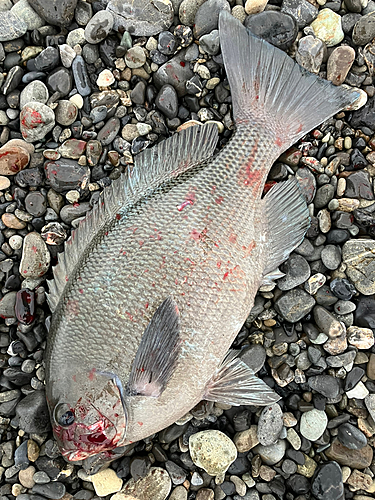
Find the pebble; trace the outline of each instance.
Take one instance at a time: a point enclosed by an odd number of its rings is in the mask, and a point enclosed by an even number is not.
[[[165,84],[169,84],[173,86],[180,97],[184,96],[186,93],[186,82],[194,76],[189,64],[186,64],[184,55],[187,52],[183,49],[175,56],[166,63],[160,66],[158,70],[154,74],[154,81],[156,86],[160,89]]]
[[[249,451],[257,445],[259,444],[259,440],[257,434],[257,426],[253,425],[249,427],[251,428],[236,433],[233,438],[233,441],[239,453],[244,453]]]
[[[41,495],[49,499],[59,500],[65,495],[66,489],[65,485],[60,482],[51,482],[47,484],[35,484],[32,489],[32,493]]]
[[[25,34],[28,28],[26,23],[16,15],[12,12],[7,10],[8,11],[0,11],[0,42],[12,40],[16,39],[21,36]]]
[[[315,304],[315,301],[313,297],[304,291],[298,288],[296,288],[282,295],[275,303],[275,307],[278,312],[289,322],[294,323],[298,321],[308,314],[311,311]]]
[[[167,84],[162,86],[157,95],[155,101],[156,106],[167,118],[172,119],[176,117],[178,113],[178,97],[176,91],[172,85]]]
[[[297,37],[298,29],[295,19],[290,15],[283,13],[271,11],[267,11],[247,17],[244,24],[253,34],[284,50],[290,47]]]
[[[266,446],[275,443],[278,439],[283,428],[283,414],[279,404],[275,403],[273,405],[269,405],[264,408],[260,416],[258,424],[257,435],[259,441],[262,445]]]
[[[344,37],[344,33],[342,29],[341,21],[341,17],[330,9],[325,7],[324,9],[320,10],[318,15],[316,19],[310,25],[314,32],[315,36],[322,40],[329,48],[338,44],[342,41]]]
[[[230,6],[227,0],[206,0],[198,9],[195,16],[194,23],[194,36],[198,39],[203,35],[209,33],[218,28],[218,24],[219,14],[221,10],[225,10],[230,12]]]
[[[71,72],[67,68],[59,67],[54,70],[50,72],[46,80],[46,84],[50,91],[59,93],[60,97],[64,97],[69,94],[72,89],[73,84],[73,80]]]
[[[370,349],[374,344],[374,335],[372,329],[360,327],[352,326],[347,329],[348,341],[350,345],[353,345],[359,349]]]
[[[375,35],[375,12],[371,12],[358,19],[353,29],[352,38],[354,44],[361,46],[365,45],[371,42]]]
[[[51,257],[47,247],[44,241],[39,234],[35,232],[31,232],[25,236],[20,267],[20,273],[23,278],[36,278],[44,275],[48,271]]]
[[[281,267],[281,271],[286,275],[278,280],[277,283],[279,289],[284,291],[289,290],[305,282],[310,276],[311,271],[308,263],[305,258],[300,255],[293,253],[285,263]]]
[[[344,82],[346,78],[348,73],[352,66],[355,58],[355,52],[353,48],[349,46],[341,46],[335,48],[332,52],[328,59],[327,64],[327,79],[331,81],[335,85],[340,85]]]
[[[311,487],[313,495],[315,496],[317,500],[342,500],[344,497],[344,488],[341,467],[334,461],[332,462],[324,463],[316,470]]]
[[[16,408],[16,414],[19,419],[19,428],[28,433],[34,433],[36,434],[43,433],[50,430],[50,420],[44,392],[39,390],[33,392],[22,399],[18,404]],[[62,498],[52,496],[47,498]],[[42,494],[46,496],[44,492]]]
[[[137,45],[128,50],[125,56],[125,61],[128,67],[131,68],[139,68],[143,66],[145,64],[146,60],[146,56],[145,52],[141,46]]]
[[[14,214],[10,213],[4,213],[1,217],[1,219],[5,226],[12,229],[23,229],[26,227],[26,223],[17,218]]]
[[[296,19],[299,29],[302,29],[306,26],[310,24],[317,17],[318,13],[318,8],[307,0],[283,0],[281,7],[281,11],[292,16]]]
[[[63,192],[74,189],[77,189],[83,185],[87,185],[90,177],[90,170],[87,166],[79,165],[78,162],[70,159],[61,158],[57,161],[46,162],[44,166],[45,174],[50,186],[57,192]]]
[[[316,38],[311,35],[308,35],[300,39],[296,56],[296,61],[303,67],[309,71],[313,73],[318,73],[324,57],[325,49],[324,43],[320,39]]]
[[[75,122],[78,114],[78,109],[74,103],[69,100],[59,100],[58,105],[55,111],[55,117],[58,124],[65,126],[69,126]]]
[[[328,420],[326,413],[317,409],[312,410],[301,414],[300,431],[303,437],[304,437],[310,441],[317,441],[321,437],[325,430],[327,426]]]
[[[42,103],[36,102],[28,102],[22,109],[20,116],[20,127],[23,138],[28,142],[35,142],[44,138],[53,128],[55,124],[55,115],[51,108]]]
[[[114,22],[113,16],[110,11],[106,10],[99,10],[90,20],[87,25],[85,29],[84,34],[86,41],[91,44],[95,44],[99,43],[105,39],[108,35],[112,29]]]
[[[26,148],[22,146],[14,145],[9,141],[6,145],[0,148],[0,174],[3,175],[13,176],[23,169],[28,165],[30,160],[30,156],[29,152]]]
[[[363,469],[370,466],[373,456],[373,452],[372,448],[368,445],[359,450],[351,449],[344,446],[339,442],[337,438],[335,438],[330,446],[325,452],[325,454],[329,460],[337,461],[341,465],[346,465],[352,468]]]
[[[364,399],[368,396],[369,392],[365,385],[361,382],[358,382],[353,389],[346,391],[347,398]]]
[[[348,276],[353,282],[357,290],[364,295],[371,295],[375,293],[375,262],[374,258],[375,248],[375,242],[362,238],[349,240],[344,244],[342,252],[342,260],[347,266],[346,272]]]
[[[313,376],[308,379],[309,386],[314,390],[326,397],[331,398],[335,398],[338,396],[340,389],[340,385],[338,380],[330,375],[316,375],[318,376]]]
[[[36,81],[31,82],[21,91],[20,98],[20,103],[19,103],[21,110],[28,102],[39,102],[45,105],[49,97],[48,90],[45,84],[38,80],[34,80]]]
[[[74,14],[74,10],[77,4],[77,0],[61,0],[57,1],[45,0],[28,0],[28,2],[35,11],[49,24],[61,26],[66,26],[70,23],[72,19]]]
[[[112,496],[110,500],[128,500],[135,499],[139,500],[151,498],[154,500],[166,500],[171,490],[171,480],[166,470],[158,467],[151,467],[148,473],[143,477],[137,480],[131,479],[125,484],[121,491]]]
[[[87,71],[85,62],[81,55],[77,55],[72,63],[72,68],[74,80],[78,91],[81,95],[83,97],[87,96],[91,94],[91,89],[89,77]]]
[[[220,431],[214,430],[205,430],[192,435],[189,440],[189,449],[191,457],[195,465],[204,469],[209,474],[213,476],[222,476],[237,457],[237,450],[232,440]]]
[[[259,454],[263,462],[267,465],[273,465],[277,463],[284,457],[286,449],[286,441],[282,438],[274,444],[264,446],[260,444],[253,448],[253,453]]]
[[[71,68],[73,61],[77,55],[76,51],[71,47],[67,44],[60,44],[59,47],[60,58],[62,63],[65,68]]]
[[[121,490],[123,483],[122,479],[118,477],[113,469],[108,468],[97,473],[91,476],[91,480],[95,490],[96,494],[101,497],[106,496],[110,494],[115,493]]]
[[[99,73],[96,83],[99,87],[108,87],[114,83],[115,79],[112,72],[110,70],[106,69],[102,71]]]
[[[354,426],[349,423],[343,423],[338,428],[338,432],[337,437],[341,444],[350,449],[359,450],[363,448],[363,447],[367,445],[367,439],[365,435],[358,428]]]
[[[168,0],[110,0],[107,6],[107,11],[112,13],[114,20],[114,29],[118,29],[120,26],[124,29],[131,32],[135,36],[150,36],[155,35],[169,28],[173,21],[174,11],[172,2]]]

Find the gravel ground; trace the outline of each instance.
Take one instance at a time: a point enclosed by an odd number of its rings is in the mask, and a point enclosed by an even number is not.
[[[282,500],[370,500],[375,492],[375,464],[373,457],[375,426],[375,193],[375,87],[373,83],[375,56],[375,2],[371,0],[317,1],[293,0],[189,0],[18,0],[0,0],[0,217],[0,299],[0,500],[77,499],[152,500]],[[219,147],[223,147],[233,132],[230,91],[222,63],[217,26],[218,12],[227,9],[256,34],[284,50],[307,69],[337,84],[359,89],[360,98],[353,106],[319,126],[281,156],[270,172],[265,190],[295,174],[307,199],[312,222],[305,239],[281,268],[285,276],[258,292],[253,309],[233,346],[246,348],[242,359],[283,398],[269,407],[233,407],[203,402],[177,423],[142,442],[102,472],[89,476],[81,464],[64,462],[52,437],[45,400],[43,355],[50,312],[46,303],[47,280],[68,236],[98,200],[100,192],[132,164],[135,155],[184,127],[215,121],[220,133]]]

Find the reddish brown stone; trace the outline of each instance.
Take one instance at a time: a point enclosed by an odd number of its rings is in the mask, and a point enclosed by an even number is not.
[[[27,150],[21,147],[4,145],[0,150],[0,175],[14,175],[25,168],[28,164],[30,160],[30,156]]]
[[[336,461],[341,465],[349,466],[352,468],[363,469],[370,466],[372,461],[373,455],[373,451],[371,447],[367,445],[363,448],[359,450],[348,449],[339,442],[336,437],[328,449],[325,453],[327,457],[331,460]]]

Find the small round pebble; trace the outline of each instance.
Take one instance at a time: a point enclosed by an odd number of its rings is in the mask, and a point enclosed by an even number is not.
[[[214,430],[208,430],[206,431],[202,431],[192,435],[189,440],[189,449],[191,457],[195,465],[204,469],[209,474],[213,476],[220,476],[224,474],[237,457],[237,450],[232,440],[220,431]]]
[[[300,424],[300,431],[303,436],[310,441],[316,441],[321,437],[327,426],[328,420],[326,413],[316,409],[311,410],[302,414]]]

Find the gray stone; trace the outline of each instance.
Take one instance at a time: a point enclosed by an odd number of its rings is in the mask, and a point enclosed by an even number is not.
[[[219,31],[215,29],[215,30],[211,31],[211,33],[204,35],[200,38],[199,43],[204,52],[210,55],[215,55],[219,52],[220,48],[220,44]]]
[[[310,295],[304,291],[298,288],[296,288],[284,294],[276,301],[275,305],[275,309],[289,322],[294,323],[298,321],[308,314],[315,305],[315,299]]]
[[[267,446],[276,443],[280,435],[283,428],[283,413],[281,409],[279,404],[275,403],[265,407],[262,412],[259,419],[257,432],[257,436],[261,445]]]
[[[302,66],[309,71],[314,73],[318,73],[323,60],[325,50],[324,49],[324,43],[318,38],[316,38],[311,35],[308,35],[302,38],[301,38],[298,45],[298,49],[296,53],[296,61]]]
[[[0,42],[13,40],[22,36],[26,33],[27,29],[27,24],[20,18],[10,11],[0,11]]]
[[[178,112],[178,99],[176,91],[172,85],[167,84],[162,86],[155,100],[155,105],[167,118],[172,119],[176,117]]]
[[[12,7],[11,11],[14,15],[18,16],[27,26],[27,30],[33,30],[39,28],[45,24],[44,20],[40,17],[30,5],[29,0],[20,0]]]
[[[135,46],[130,48],[127,52],[125,56],[125,61],[128,67],[131,68],[139,68],[143,66],[145,64],[146,60],[146,55],[144,50],[141,46],[137,45]]]
[[[343,45],[334,49],[328,59],[327,64],[327,79],[331,81],[336,85],[340,85],[344,82],[349,71],[353,64],[355,57],[355,52],[353,48],[347,45]]]
[[[328,398],[332,398],[333,399],[337,397],[340,391],[340,385],[339,380],[329,375],[319,375],[308,378],[308,382],[311,388],[317,392]]]
[[[113,16],[110,11],[100,10],[91,18],[86,27],[84,32],[85,38],[89,43],[93,44],[97,44],[105,39],[112,29],[114,22]]]
[[[361,17],[356,23],[353,29],[352,38],[353,42],[357,45],[362,46],[370,43],[375,36],[375,11]]]
[[[292,16],[296,19],[299,29],[303,28],[310,24],[318,15],[318,8],[313,5],[307,0],[283,0],[281,8],[281,12],[286,13]]]
[[[338,439],[346,448],[358,450],[361,449],[367,445],[367,439],[365,435],[358,428],[354,426],[349,423],[342,423],[338,428],[338,433],[337,435]]]
[[[36,102],[28,102],[22,109],[20,116],[20,128],[24,139],[28,142],[35,142],[45,138],[45,137],[53,128],[55,124],[55,115],[51,108],[42,103]]]
[[[338,268],[341,263],[341,251],[339,246],[333,245],[326,245],[323,249],[321,254],[321,258],[324,265],[330,270],[334,270]]]
[[[60,100],[57,107],[55,111],[56,120],[60,125],[67,126],[71,125],[76,120],[78,113],[78,109],[76,105],[72,102],[68,100]]]
[[[114,20],[114,29],[118,30],[120,26],[135,36],[149,36],[157,34],[164,30],[166,30],[172,25],[174,14],[173,6],[170,0],[110,0],[107,6],[107,10],[113,14]]]
[[[173,86],[180,97],[184,96],[186,93],[186,81],[191,79],[194,75],[194,74],[190,68],[190,65],[185,63],[185,51],[184,49],[166,63],[159,67],[159,68],[154,75],[154,81],[157,87],[160,88],[165,84],[169,84]]]
[[[37,232],[31,232],[25,236],[23,245],[22,256],[20,266],[20,275],[24,278],[38,278],[44,275],[48,271],[51,258],[49,251],[42,237]]]
[[[266,358],[266,352],[263,346],[259,344],[253,344],[248,347],[244,349],[242,349],[239,355],[240,359],[251,369],[256,373],[262,368],[265,362]]]
[[[72,65],[73,75],[78,92],[84,97],[91,94],[91,89],[90,82],[85,62],[81,55],[79,55],[73,60]]]
[[[310,276],[310,267],[307,261],[300,255],[296,254],[292,254],[286,262],[280,268],[283,273],[286,275],[277,281],[277,285],[279,289],[284,291],[292,289],[305,282]]]
[[[273,465],[277,463],[284,457],[286,449],[286,440],[282,439],[273,444],[265,446],[260,444],[255,447],[252,450],[254,454],[259,454],[263,462],[267,465]]]
[[[104,146],[109,144],[114,140],[117,135],[120,128],[120,120],[115,117],[111,117],[106,123],[100,130],[97,137],[97,140],[101,142]]]
[[[20,108],[22,109],[27,103],[32,102],[39,102],[45,104],[49,98],[48,90],[45,84],[39,80],[34,80],[27,85],[21,92],[20,97]]]
[[[179,7],[179,18],[182,24],[188,26],[193,26],[195,18],[196,13],[198,9],[206,0],[183,0]]]
[[[29,3],[34,10],[49,24],[61,26],[65,26],[69,25],[72,19],[74,14],[74,10],[77,4],[77,0],[28,0]]]
[[[321,332],[325,333],[329,338],[335,338],[340,336],[345,333],[345,329],[341,323],[328,311],[324,307],[317,305],[314,309],[314,317],[316,324]]]
[[[300,424],[300,431],[303,436],[310,441],[317,441],[321,437],[325,430],[327,426],[328,420],[327,416],[325,412],[317,409],[312,410],[307,412],[302,413]]]
[[[15,307],[17,292],[11,291],[7,293],[6,293],[0,301],[0,317],[3,318],[14,318],[15,316]],[[1,400],[0,398],[0,402],[2,402]]]
[[[218,22],[220,11],[223,10],[230,12],[230,6],[227,0],[206,0],[198,9],[195,16],[194,25],[194,32],[195,36],[199,39],[203,35],[209,33],[218,28]]]
[[[375,241],[368,239],[361,239],[349,240],[344,244],[342,254],[342,260],[347,266],[346,272],[348,276],[353,282],[357,290],[364,295],[373,295],[375,292]]]

